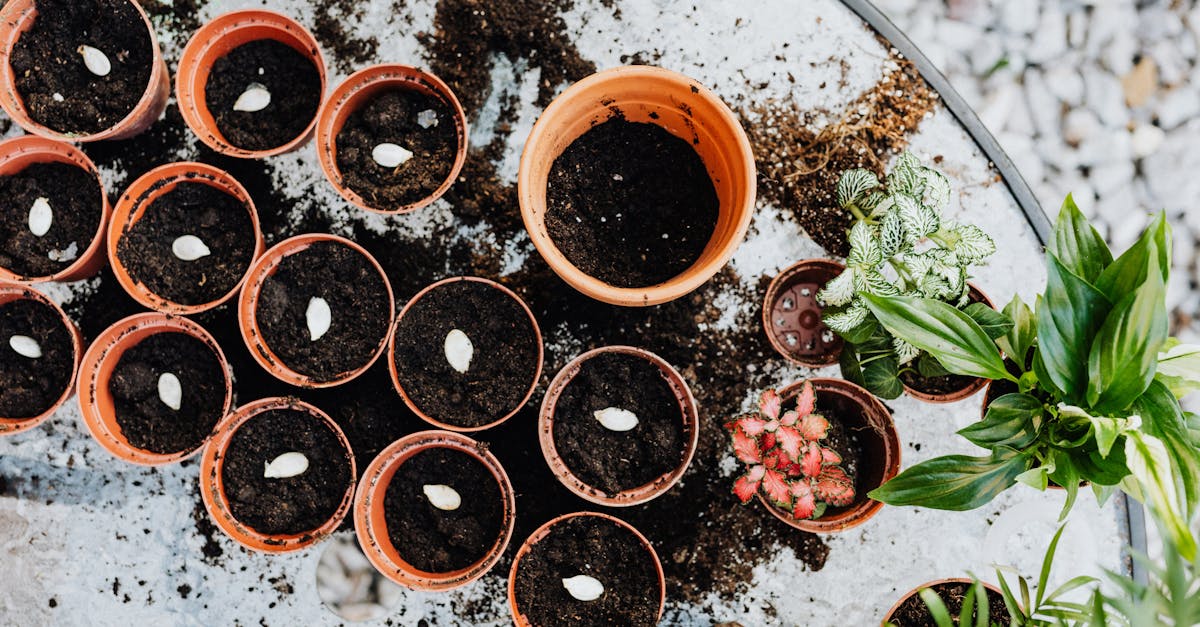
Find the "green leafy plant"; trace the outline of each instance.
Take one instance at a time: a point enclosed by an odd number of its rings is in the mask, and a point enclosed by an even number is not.
[[[914,345],[889,333],[875,318],[865,298],[923,297],[938,300],[963,309],[997,334],[1005,333],[1004,327],[987,326],[998,319],[984,312],[996,313],[983,304],[970,304],[967,267],[986,258],[996,250],[992,239],[975,225],[953,223],[942,218],[941,213],[950,196],[950,185],[944,174],[923,165],[907,151],[900,156],[882,185],[873,172],[863,169],[845,171],[837,187],[838,203],[856,219],[848,235],[850,248],[845,271],[827,284],[817,297],[827,306],[822,317],[827,326],[846,340],[846,349],[842,351],[841,368],[844,377],[863,386],[881,398],[895,398],[903,392],[900,374],[909,369],[926,378],[948,374],[941,365]]]
[[[957,615],[953,615],[939,594],[931,588],[924,588],[918,591],[918,595],[929,611],[930,616],[939,627],[956,627],[960,626],[983,627],[1000,627],[1003,623],[992,621],[989,614],[990,610],[986,588],[978,580],[974,580],[963,597],[961,607]],[[888,627],[895,627],[895,623],[888,623]]]

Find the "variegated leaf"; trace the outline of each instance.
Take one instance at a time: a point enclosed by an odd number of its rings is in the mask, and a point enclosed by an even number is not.
[[[855,285],[858,292],[864,292],[882,296],[886,296],[897,295],[901,293],[900,289],[890,281],[881,273],[877,271],[857,272]]]
[[[920,162],[915,156],[907,151],[898,156],[887,177],[887,186],[890,193],[920,196],[924,182],[919,174]]]
[[[794,462],[799,459],[801,446],[805,440],[799,430],[793,427],[785,426],[780,426],[775,432],[782,451],[787,455],[790,461]]]
[[[888,198],[887,194],[879,190],[875,190],[868,193],[859,201],[858,205],[869,217],[876,217],[886,210],[890,203],[886,202]]]
[[[844,307],[836,310],[826,309],[823,314],[823,322],[832,330],[840,334],[847,334],[864,322],[869,314],[869,310],[860,300],[856,300]]]
[[[762,488],[764,493],[772,502],[778,506],[786,508],[790,508],[792,501],[792,497],[789,484],[787,482],[783,473],[773,470],[768,469],[764,474],[762,482]]]
[[[925,200],[929,206],[938,211],[944,208],[948,202],[951,191],[950,183],[945,175],[933,168],[922,166],[919,170],[924,181],[925,187]]]
[[[889,212],[883,217],[880,229],[880,247],[883,258],[889,259],[905,249],[905,243],[906,234],[903,222],[898,212]]]
[[[911,196],[903,195],[894,196],[896,207],[904,226],[909,242],[918,241],[925,236],[938,230],[940,222],[938,214]]]
[[[993,240],[983,231],[975,225],[966,224],[956,226],[954,232],[958,239],[953,249],[964,264],[974,263],[986,258],[995,252],[996,246]]]
[[[830,427],[828,420],[819,414],[810,414],[803,417],[798,424],[798,428],[800,433],[806,440],[815,441],[825,438]]]
[[[806,416],[812,413],[815,403],[815,391],[810,381],[805,381],[800,394],[797,398],[796,403],[796,411],[799,417]]]
[[[818,292],[817,298],[828,306],[839,306],[847,304],[853,299],[855,291],[854,276],[856,271],[852,268],[847,268],[838,276],[826,283],[825,287]]]
[[[870,201],[875,203],[872,208],[870,216],[876,218],[892,212],[894,205],[894,200],[890,194],[885,194],[880,192],[872,193]]]
[[[754,438],[747,435],[739,429],[735,429],[731,434],[735,456],[744,463],[749,464],[759,464],[762,460],[760,446],[758,441]]]
[[[762,416],[771,420],[777,420],[782,406],[782,401],[777,392],[773,389],[768,389],[762,393],[759,403],[759,411]]]
[[[737,479],[734,485],[733,491],[738,498],[744,503],[748,502],[754,495],[757,491],[759,487],[766,470],[763,466],[752,466],[748,472]]]
[[[873,268],[881,264],[883,259],[879,241],[879,235],[875,227],[864,222],[857,222],[850,230],[848,237],[848,242],[850,246],[850,251],[846,264],[857,269]]]
[[[820,474],[823,466],[823,458],[820,445],[812,445],[803,450],[800,462],[804,476],[814,478]]]
[[[919,356],[920,352],[916,347],[905,341],[899,338],[893,338],[893,348],[897,356],[900,365],[902,366],[907,364]]]
[[[810,485],[807,481],[797,481],[792,484],[791,489],[794,500],[792,506],[793,517],[797,519],[807,519],[812,517],[815,512],[816,505],[816,501]]]
[[[839,205],[845,207],[856,205],[870,192],[879,187],[879,181],[875,174],[868,170],[859,168],[848,170],[843,173],[838,183],[836,192]]]

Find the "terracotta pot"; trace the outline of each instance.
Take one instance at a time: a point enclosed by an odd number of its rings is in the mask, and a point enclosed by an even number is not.
[[[144,306],[160,312],[181,315],[191,315],[218,307],[238,293],[242,282],[216,300],[196,305],[187,305],[174,302],[149,290],[144,284],[133,279],[117,255],[119,241],[142,217],[155,201],[174,189],[182,182],[200,183],[216,188],[238,199],[249,211],[254,233],[245,235],[254,237],[254,259],[262,255],[264,246],[257,213],[252,199],[246,189],[227,172],[206,164],[191,162],[179,162],[158,167],[135,180],[117,202],[108,231],[107,244],[107,256],[117,281],[131,297]]]
[[[753,214],[756,192],[756,168],[751,146],[736,116],[716,95],[692,79],[661,68],[646,66],[627,66],[603,71],[581,80],[557,97],[536,121],[522,155],[518,179],[520,207],[524,224],[534,245],[553,270],[571,286],[590,297],[611,304],[627,306],[650,306],[673,300],[697,289],[725,265],[743,240]],[[547,210],[546,192],[548,176],[554,162],[570,144],[594,126],[620,114],[632,122],[654,123],[692,144],[707,167],[720,201],[718,224],[711,239],[697,263],[683,273],[663,283],[645,288],[618,288],[586,274],[567,259],[550,238],[545,221]]]
[[[234,157],[256,159],[287,153],[300,148],[312,138],[316,123],[315,115],[302,134],[283,145],[266,150],[249,150],[232,145],[223,136],[207,106],[205,95],[206,86],[213,64],[236,48],[250,42],[268,39],[278,41],[309,57],[319,72],[322,97],[326,84],[326,70],[324,58],[313,35],[301,25],[287,16],[275,12],[262,10],[243,10],[230,12],[213,19],[195,33],[183,50],[176,76],[176,93],[180,111],[189,128],[208,146],[217,152]]]
[[[842,379],[826,378],[809,378],[816,392],[816,413],[829,412],[831,407],[837,417],[852,424],[843,424],[846,428],[859,430],[864,452],[859,462],[855,499],[851,505],[843,508],[832,508],[816,520],[796,520],[790,513],[768,502],[759,495],[759,499],[773,515],[795,528],[812,533],[830,533],[839,532],[861,525],[871,518],[883,507],[883,503],[869,498],[867,492],[883,484],[898,474],[900,468],[901,446],[890,412],[876,397],[862,387]],[[804,380],[785,386],[779,392],[785,406],[796,398],[803,389]]]
[[[516,627],[533,627],[518,607],[515,595],[515,583],[520,561],[530,552],[535,544],[547,536],[555,525],[565,520],[578,517],[596,517],[609,521],[633,533],[651,555],[659,582],[659,603],[658,620],[661,620],[665,604],[665,596],[666,592],[664,572],[656,551],[648,539],[635,528],[624,521],[610,515],[596,512],[578,512],[559,516],[542,525],[525,541],[514,556],[508,580],[508,603]]]
[[[353,74],[335,89],[320,111],[316,132],[318,158],[326,177],[342,197],[358,207],[383,214],[399,214],[411,212],[427,206],[443,196],[457,179],[466,159],[468,143],[468,127],[465,112],[453,91],[437,76],[417,68],[398,64],[385,64],[367,67]],[[415,91],[436,97],[449,105],[454,110],[458,144],[456,157],[449,175],[439,188],[422,200],[405,206],[393,207],[373,206],[358,193],[346,187],[337,162],[336,138],[350,115],[378,94],[393,90]]]
[[[589,351],[577,357],[560,370],[547,389],[538,417],[538,435],[544,457],[551,470],[562,484],[581,498],[596,504],[612,507],[625,507],[647,502],[666,492],[678,482],[692,461],[698,443],[699,421],[696,402],[685,380],[669,363],[649,351],[629,346],[608,346]],[[666,378],[678,401],[684,430],[685,446],[681,463],[673,470],[645,485],[623,491],[611,497],[601,490],[585,483],[571,471],[556,450],[553,433],[556,405],[564,389],[579,372],[582,364],[588,360],[605,353],[621,353],[641,358],[657,366]]]
[[[144,11],[136,1],[130,0],[140,14],[149,33],[153,52],[153,65],[148,83],[141,98],[133,110],[122,120],[110,128],[93,134],[77,135],[57,132],[33,120],[26,110],[23,99],[16,88],[14,72],[10,60],[13,49],[22,34],[33,26],[37,15],[35,0],[9,0],[0,12],[0,105],[14,122],[28,132],[48,138],[80,142],[125,139],[138,135],[150,127],[164,111],[170,92],[169,72],[165,62],[152,24]]]
[[[282,553],[300,550],[317,543],[336,531],[351,508],[355,488],[356,464],[350,443],[337,423],[320,409],[294,398],[266,398],[242,406],[222,420],[212,438],[203,450],[200,467],[200,491],[206,510],[218,527],[240,545],[253,550],[270,553]],[[319,418],[332,429],[346,450],[350,463],[350,481],[338,509],[326,522],[314,530],[298,534],[262,534],[234,519],[225,491],[222,474],[226,453],[235,433],[244,423],[258,415],[274,410],[292,410],[304,412]]]
[[[480,578],[492,569],[502,556],[510,541],[515,521],[515,494],[505,469],[487,447],[464,435],[445,431],[423,431],[406,436],[385,448],[367,468],[354,500],[354,522],[359,543],[367,557],[377,570],[393,582],[411,589],[426,591],[445,591],[463,586]],[[418,453],[435,448],[446,448],[467,454],[484,465],[499,484],[504,502],[503,534],[484,557],[466,568],[444,573],[434,573],[421,570],[405,562],[395,548],[388,534],[385,516],[385,495],[392,478],[401,465]]]
[[[772,280],[766,293],[763,309],[763,324],[767,338],[778,353],[791,362],[812,368],[824,367],[837,363],[844,343],[841,337],[831,331],[822,321],[823,306],[816,299],[816,293],[845,270],[845,266],[832,260],[816,258],[800,261],[784,270]]]
[[[48,281],[61,282],[71,282],[89,278],[99,272],[106,262],[103,245],[105,235],[112,208],[97,169],[93,162],[81,151],[72,145],[59,141],[37,136],[26,135],[0,142],[0,176],[9,176],[17,174],[32,165],[40,163],[62,163],[79,167],[85,170],[96,179],[100,197],[99,209],[102,214],[95,235],[71,265],[52,275],[31,277],[19,276],[7,269],[0,267],[0,280],[28,283]]]
[[[969,384],[958,390],[942,394],[931,394],[914,388],[902,382],[905,392],[910,396],[918,400],[929,403],[940,404],[958,402],[973,395],[988,385],[989,380],[985,378],[975,378]],[[995,304],[973,283],[969,283],[971,302],[982,302],[995,310]]]
[[[0,304],[25,299],[35,300],[51,307],[56,311],[71,333],[73,347],[73,359],[72,370],[68,384],[56,402],[38,416],[25,418],[16,418],[0,417],[0,436],[12,435],[31,429],[44,421],[56,412],[61,405],[69,398],[74,388],[74,383],[78,375],[80,361],[83,350],[82,335],[77,327],[59,306],[42,293],[24,285],[0,281]]]
[[[272,275],[285,257],[301,252],[317,242],[333,242],[347,247],[364,256],[382,277],[387,295],[389,316],[394,312],[395,306],[393,293],[387,276],[382,267],[368,251],[349,239],[329,234],[307,234],[292,237],[277,244],[260,256],[250,269],[238,301],[238,322],[243,339],[256,362],[279,380],[294,386],[311,389],[332,387],[353,380],[370,368],[384,351],[388,341],[387,336],[381,338],[378,346],[367,362],[359,368],[345,373],[330,381],[318,381],[294,370],[283,363],[266,343],[258,326],[257,315],[258,301],[263,283]],[[390,330],[394,320],[390,316],[387,325]]]
[[[887,612],[881,622],[881,627],[886,627],[891,620],[897,610],[910,598],[918,594],[923,589],[945,584],[953,584],[958,583],[970,585],[974,582],[968,578],[943,578],[922,584],[914,588],[898,599]],[[983,582],[984,587],[990,592],[989,597],[993,594],[1002,597],[1002,591],[997,587],[989,583]]]
[[[393,385],[409,409],[423,420],[439,429],[466,433],[480,431],[494,427],[506,421],[520,411],[531,398],[541,376],[544,360],[544,350],[542,334],[536,319],[526,303],[515,293],[497,282],[477,277],[453,277],[436,282],[424,288],[408,301],[397,317],[388,341],[388,365]],[[537,367],[528,389],[520,403],[504,416],[490,423],[474,427],[466,427],[445,423],[433,418],[416,406],[404,389],[395,362],[395,335],[403,318],[422,297],[438,287],[460,281],[470,281],[484,284],[499,290],[520,304],[533,327],[538,346]]]
[[[156,453],[133,446],[124,435],[116,419],[115,404],[109,386],[113,372],[125,352],[151,336],[166,332],[184,333],[201,341],[216,355],[224,375],[225,392],[222,417],[229,413],[233,403],[232,372],[223,352],[211,334],[198,324],[186,318],[157,313],[145,313],[128,317],[112,325],[98,336],[84,355],[79,374],[79,403],[83,422],[97,442],[116,457],[135,464],[150,466],[164,465],[187,459],[199,451],[208,440],[208,437],[191,449],[167,454]]]

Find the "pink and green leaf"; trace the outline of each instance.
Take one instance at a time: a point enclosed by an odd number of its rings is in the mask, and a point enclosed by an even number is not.
[[[764,474],[762,482],[762,488],[763,492],[775,505],[786,508],[790,506],[792,501],[792,495],[784,475],[780,472],[768,469]]]
[[[758,490],[766,470],[763,466],[757,465],[751,467],[748,472],[737,479],[734,484],[733,491],[743,504],[752,499],[754,495]]]
[[[776,436],[778,440],[780,447],[787,455],[791,462],[798,462],[802,446],[805,442],[804,438],[798,430],[792,427],[786,426],[780,426],[776,432]]]
[[[783,426],[795,426],[800,417],[799,413],[793,410],[784,412],[779,420],[779,424]]]
[[[794,518],[799,519],[806,519],[811,518],[816,507],[816,499],[812,489],[807,481],[797,481],[791,484],[791,494],[794,498],[792,505],[792,513]]]
[[[822,447],[821,450],[823,464],[828,465],[837,465],[843,462],[842,456],[832,449]]]
[[[815,393],[811,382],[806,381],[797,400],[796,410],[800,416],[805,416],[809,414],[813,411],[815,404]]]
[[[814,487],[815,494],[823,501],[834,506],[844,506],[854,502],[855,492],[852,483],[843,471],[837,467],[829,467],[818,479]]]
[[[804,449],[800,462],[804,476],[814,478],[821,474],[823,463],[822,448],[816,445],[811,445]]]
[[[735,424],[736,428],[740,428],[746,435],[753,437],[760,435],[767,427],[768,421],[756,415],[747,415],[738,419]]]
[[[826,436],[830,427],[829,421],[819,414],[808,414],[799,421],[798,427],[803,436],[808,440],[813,441],[824,439]]]
[[[772,420],[778,420],[782,405],[782,401],[779,395],[773,388],[764,392],[760,398],[759,409],[760,414],[766,418]]]
[[[748,464],[761,463],[762,459],[760,444],[758,440],[749,436],[740,429],[735,429],[732,434],[733,446],[735,456],[741,461]]]

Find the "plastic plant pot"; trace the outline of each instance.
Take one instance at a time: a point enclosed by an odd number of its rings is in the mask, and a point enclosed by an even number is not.
[[[0,281],[0,304],[5,304],[16,300],[29,299],[52,307],[70,332],[73,347],[72,368],[69,382],[58,399],[47,409],[38,415],[33,417],[13,418],[0,416],[0,436],[13,435],[33,428],[54,414],[71,395],[78,375],[81,356],[83,352],[83,343],[82,336],[78,328],[59,306],[42,293],[25,285]]]
[[[988,385],[990,380],[984,378],[975,378],[959,389],[951,392],[934,394],[922,391],[902,382],[905,392],[910,396],[921,401],[934,404],[941,404],[957,402],[970,397]],[[981,302],[994,309],[995,305],[985,293],[972,283],[968,283],[971,302]]]
[[[611,304],[627,306],[650,306],[670,301],[696,290],[726,264],[743,240],[753,214],[756,194],[756,167],[750,144],[736,116],[722,101],[700,83],[675,72],[651,66],[627,66],[599,72],[572,85],[547,107],[533,128],[522,154],[518,179],[518,195],[523,222],[535,247],[556,274],[571,286],[589,297]],[[619,288],[588,275],[569,261],[551,239],[546,225],[548,176],[555,161],[571,143],[593,127],[619,114],[631,122],[653,123],[692,144],[706,166],[719,198],[719,216],[714,234],[698,260],[682,274],[660,284],[642,288]]]
[[[824,367],[837,363],[844,343],[841,337],[826,327],[821,318],[823,307],[815,296],[826,284],[846,269],[842,264],[826,259],[808,259],[796,263],[784,270],[772,280],[766,293],[763,309],[763,324],[766,335],[773,348],[788,361],[812,368]]]
[[[900,607],[910,598],[916,596],[921,590],[947,584],[961,584],[970,585],[974,582],[968,578],[943,578],[922,584],[914,588],[899,598],[887,612],[881,622],[881,627],[886,627]],[[994,594],[1001,598],[1003,592],[994,585],[983,582],[984,587],[988,590],[990,596]]]

